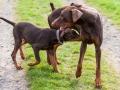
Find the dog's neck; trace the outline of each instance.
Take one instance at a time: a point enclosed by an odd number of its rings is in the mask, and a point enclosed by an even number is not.
[[[58,29],[56,32],[56,36],[57,36],[58,43],[62,45],[63,43],[63,41],[61,41],[60,34],[63,32]]]

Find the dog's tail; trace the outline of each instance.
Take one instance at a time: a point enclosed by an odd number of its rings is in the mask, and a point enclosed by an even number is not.
[[[10,24],[13,26],[17,23],[15,23],[6,19],[2,17],[0,17],[0,19],[1,19]]]
[[[53,12],[55,9],[54,4],[52,3],[50,3],[51,9]]]

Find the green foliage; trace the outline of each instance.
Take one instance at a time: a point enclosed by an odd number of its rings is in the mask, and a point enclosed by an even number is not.
[[[120,16],[120,0],[86,0],[87,2],[91,4],[91,5],[95,7],[99,10],[101,11],[99,12],[101,12],[106,16],[111,19],[112,19],[113,24],[117,24],[119,29],[120,29],[120,20],[119,22]]]
[[[79,56],[80,42],[69,42],[65,43],[57,49],[57,54],[58,58],[62,64],[60,65],[58,65],[59,71],[60,69],[63,73],[64,74],[55,73],[53,70],[52,66],[47,64],[46,51],[40,51],[41,64],[31,67],[27,66],[28,62],[34,62],[35,60],[34,54],[32,49],[30,45],[27,45],[25,46],[26,58],[27,61],[23,61],[22,64],[24,64],[24,68],[26,71],[26,72],[28,79],[28,88],[29,86],[31,90],[98,90],[94,88],[95,73],[96,69],[95,52],[94,45],[88,45],[88,46],[84,59],[83,64],[82,75],[81,77],[76,79],[75,76],[76,67],[78,62]],[[49,2],[54,2],[55,6],[58,7],[63,6],[61,5],[62,1],[56,0],[19,0],[16,7],[16,11],[17,17],[16,17],[18,21],[29,21],[42,27],[48,27],[47,18],[47,17],[51,12],[50,5],[49,7]],[[111,66],[106,62],[104,58],[102,58],[101,63],[102,82],[103,88],[101,89],[106,90],[119,90],[118,88],[119,82],[120,76],[119,78],[116,74],[115,76],[115,72]]]

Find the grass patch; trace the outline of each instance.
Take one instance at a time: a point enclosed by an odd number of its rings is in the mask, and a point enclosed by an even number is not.
[[[35,60],[34,57],[34,55],[32,49],[30,45],[27,45],[25,46],[26,58],[27,61],[23,61],[24,66],[24,70],[25,68],[28,79],[28,86],[29,86],[31,90],[98,90],[94,88],[95,70],[95,63],[96,65],[95,59],[95,55],[94,57],[95,51],[94,53],[95,50],[93,45],[89,45],[87,50],[86,53],[83,64],[82,75],[80,78],[76,79],[75,76],[75,72],[77,64],[79,57],[79,52],[80,42],[68,42],[58,48],[57,53],[58,59],[63,63],[60,65],[58,65],[58,68],[65,74],[59,74],[54,72],[52,66],[47,64],[46,53],[47,52],[43,51],[40,52],[41,62],[39,65],[33,67],[29,67],[28,68],[27,63]],[[29,21],[42,27],[48,27],[47,16],[51,13],[50,9],[49,2],[54,2],[55,6],[60,7],[62,6],[62,1],[56,0],[18,0],[16,8],[16,17],[18,21]],[[115,72],[111,66],[102,58],[101,63],[101,68],[102,78],[103,90],[119,90],[119,81],[120,77],[116,76],[115,73]]]
[[[120,18],[120,0],[87,0],[85,1],[89,3],[96,8],[101,12],[104,14],[102,15],[104,15],[111,19],[113,24],[117,24],[119,29],[120,29],[120,20],[119,22]]]

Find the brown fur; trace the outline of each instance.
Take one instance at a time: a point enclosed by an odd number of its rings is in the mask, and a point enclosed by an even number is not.
[[[76,72],[76,77],[80,77],[82,72],[82,64],[84,56],[87,46],[87,44],[93,44],[95,45],[95,49],[96,65],[96,72],[95,87],[100,88],[101,88],[102,84],[101,86],[101,77],[100,68],[101,52],[101,48],[100,48],[102,43],[103,37],[103,29],[100,15],[99,14],[95,9],[82,6],[83,5],[79,5],[79,6],[78,8],[78,4],[72,4],[72,6],[70,6],[66,7],[63,11],[62,9],[60,16],[57,19],[53,21],[52,26],[55,27],[65,28],[63,29],[77,25],[80,25],[82,29],[80,32],[81,32],[81,40],[82,40],[80,52],[80,56]],[[76,15],[76,13],[79,13],[79,15]],[[74,13],[73,10],[76,10]]]
[[[14,47],[14,49],[11,55],[15,66],[18,70],[20,70],[23,68],[17,63],[16,59],[16,55],[19,48],[20,48],[21,54],[20,52],[22,59],[23,57],[24,59],[22,50],[21,46],[27,42],[28,43],[32,46],[34,52],[35,58],[35,62],[32,62],[27,65],[32,66],[39,64],[41,60],[40,61],[39,52],[41,50],[48,50],[50,61],[50,62],[52,65],[54,70],[59,73],[60,72],[58,68],[57,67],[57,62],[55,60],[54,52],[53,47],[54,45],[59,43],[58,41],[64,42],[62,41],[68,41],[74,39],[75,39],[80,36],[74,31],[70,29],[69,28],[64,31],[64,32],[59,30],[59,36],[57,36],[61,39],[58,40],[56,33],[57,33],[55,29],[46,28],[42,28],[38,27],[35,25],[29,22],[21,22],[15,23],[4,18],[0,17],[0,19],[1,19],[10,24],[13,26],[13,34],[15,42]],[[25,41],[22,41],[23,40]]]
[[[51,14],[48,16],[48,21],[50,28],[53,28],[53,29],[59,29],[59,27],[54,27],[51,25],[52,23],[55,19],[58,18],[62,10],[65,9],[67,6],[61,7],[61,8],[55,8],[53,3],[50,3],[50,6],[52,11]],[[57,64],[61,64],[60,61],[58,59],[56,53],[57,48],[60,46],[60,44],[58,44],[54,46],[55,57],[56,59],[55,59],[57,61]],[[78,31],[79,34],[80,33],[80,29],[82,28],[79,26],[78,25],[73,26],[72,28]],[[76,40],[74,39],[74,41],[80,41],[80,37],[79,38],[76,38]],[[47,59],[49,63],[49,58]],[[73,41],[73,40],[72,40]],[[50,63],[49,64],[50,64]]]

